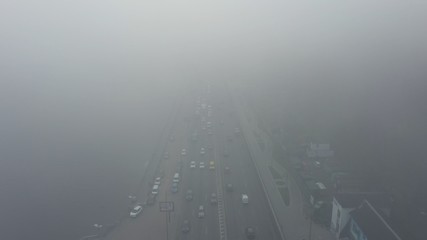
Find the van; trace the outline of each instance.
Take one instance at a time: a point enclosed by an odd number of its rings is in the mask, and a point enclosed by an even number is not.
[[[153,195],[157,195],[158,194],[159,186],[160,185],[154,185],[152,189],[152,193]]]
[[[173,178],[173,182],[175,183],[179,183],[179,173],[175,173]]]

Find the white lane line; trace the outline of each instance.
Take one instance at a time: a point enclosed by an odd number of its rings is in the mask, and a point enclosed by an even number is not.
[[[217,194],[218,214],[219,228],[219,232],[220,240],[227,240],[226,221],[226,219],[223,198],[222,183],[221,170],[221,166],[220,161],[218,161],[216,157],[216,153],[215,138],[213,142],[214,146],[214,160],[217,164],[216,173],[216,184]],[[216,136],[215,134],[214,137]]]

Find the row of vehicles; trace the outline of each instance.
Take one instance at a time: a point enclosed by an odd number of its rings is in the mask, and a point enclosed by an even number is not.
[[[199,104],[201,105],[200,109],[197,109],[196,112],[199,115],[204,109],[208,109],[208,119],[201,115],[202,124],[201,129],[207,131],[208,135],[212,135],[212,123],[208,120],[211,115],[211,106],[206,104],[206,105]],[[211,170],[215,170],[215,161],[210,161],[208,166],[205,165],[205,162],[201,161],[202,162],[191,161],[189,166],[192,170],[197,168],[202,169],[208,168]],[[255,228],[251,227],[246,227],[244,230],[244,234],[247,239],[255,239]],[[188,233],[191,228],[190,221],[187,219],[182,222],[181,229],[183,233]],[[206,206],[202,205],[199,205],[196,212],[198,218],[204,218]],[[189,202],[194,200],[193,192],[190,188],[185,195],[185,200]],[[249,198],[247,194],[244,193],[240,195],[242,204],[246,205],[249,204]],[[210,197],[210,205],[217,205],[217,197],[216,193],[212,193]],[[230,193],[234,192],[233,185],[229,183],[225,185],[226,191]],[[191,140],[195,142],[199,140],[196,130],[192,135]],[[224,166],[224,173],[228,175],[231,171],[229,166]],[[233,133],[237,136],[241,135],[240,128],[235,128]],[[229,157],[229,152],[225,150],[223,155],[224,159]],[[201,148],[200,155],[202,156],[206,154],[205,148]],[[232,136],[228,136],[228,141],[232,141]],[[222,125],[225,123],[221,120],[220,124]]]
[[[210,161],[209,163],[209,167],[207,167],[211,170],[215,170],[215,163],[214,161]],[[190,167],[191,169],[195,169],[196,167],[196,163],[195,161],[191,161],[190,163]],[[199,162],[199,167],[200,169],[204,169],[205,167],[205,163],[203,162]]]
[[[148,197],[146,202],[144,204],[138,203],[136,204],[130,212],[130,217],[135,218],[140,214],[142,213],[145,205],[153,205],[155,202],[156,195],[158,194],[160,185],[161,183],[161,179],[160,177],[156,177],[154,180],[154,184],[153,184],[151,192]]]

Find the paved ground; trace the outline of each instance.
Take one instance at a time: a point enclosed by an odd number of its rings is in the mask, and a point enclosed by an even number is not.
[[[290,177],[288,177],[287,170],[276,163],[272,155],[272,148],[273,144],[269,136],[260,129],[255,117],[241,95],[237,91],[233,91],[232,98],[238,113],[242,130],[250,149],[251,154],[256,164],[261,175],[273,209],[276,215],[283,233],[287,240],[294,240],[309,239],[310,222],[307,213],[307,201],[302,196],[300,189],[294,180]],[[274,168],[279,174],[283,176],[282,182],[288,187],[289,193],[289,205],[286,205],[279,192],[277,184],[273,177],[269,167]],[[325,228],[313,223],[311,230],[311,239],[318,240],[334,239],[333,235]]]

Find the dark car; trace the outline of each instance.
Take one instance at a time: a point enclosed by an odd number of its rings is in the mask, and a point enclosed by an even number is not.
[[[191,230],[191,226],[189,221],[188,220],[184,220],[182,225],[181,229],[183,233],[187,233]]]
[[[247,239],[255,239],[255,235],[256,236],[254,228],[250,227],[247,227],[245,230],[245,234]]]

